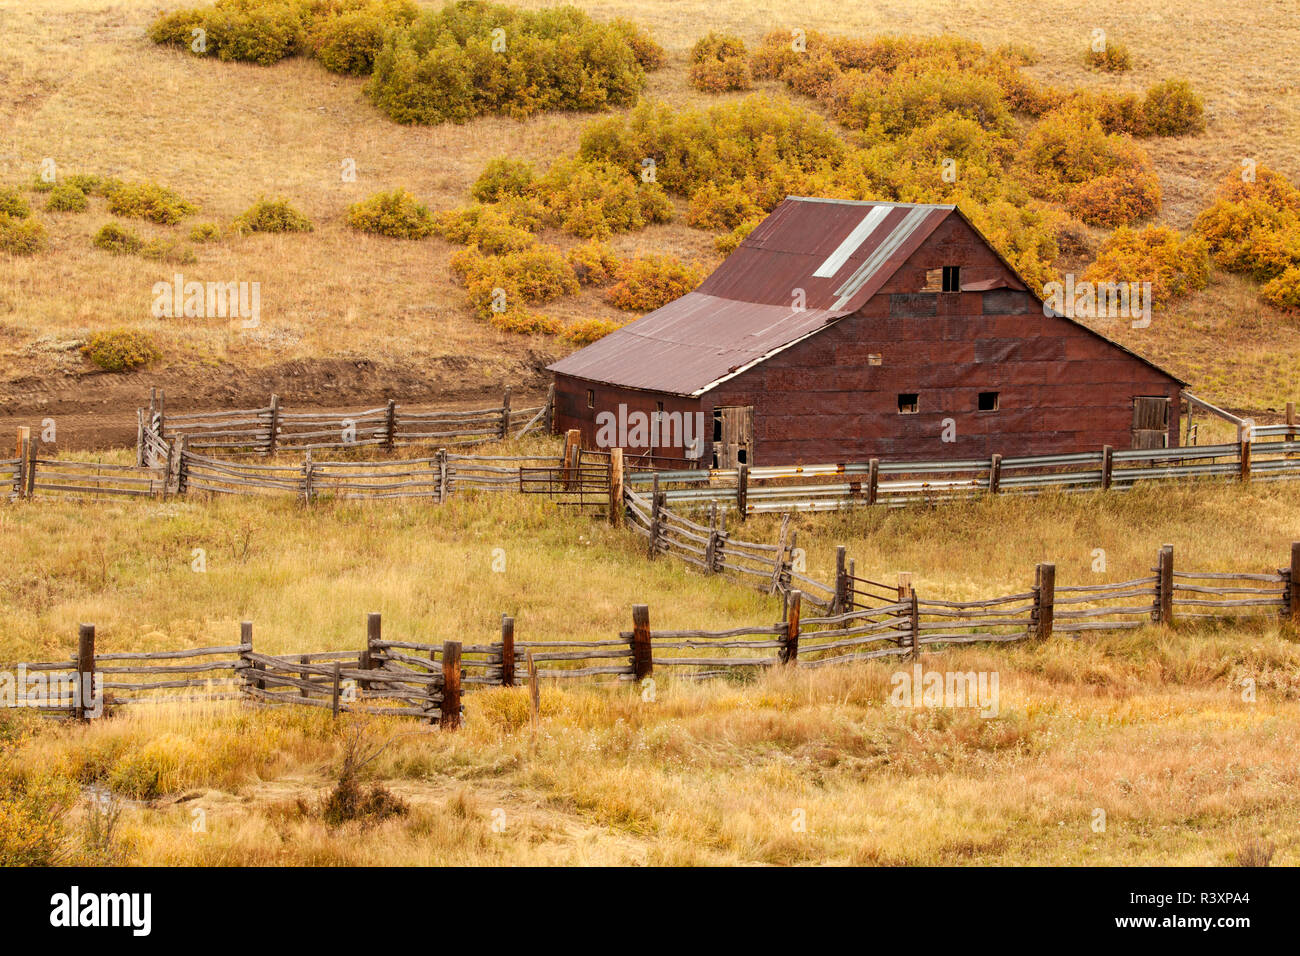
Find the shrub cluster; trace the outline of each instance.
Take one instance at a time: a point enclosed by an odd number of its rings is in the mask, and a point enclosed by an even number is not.
[[[269,233],[304,232],[313,231],[313,225],[308,218],[294,208],[286,199],[268,200],[263,198],[234,220],[232,226],[235,231],[241,234],[256,232]]]
[[[1208,282],[1209,259],[1208,246],[1204,239],[1195,235],[1182,238],[1171,228],[1160,226],[1151,226],[1140,230],[1119,228],[1103,242],[1096,260],[1085,272],[1082,278],[1086,281],[1120,283],[1150,282],[1152,286],[1152,303],[1158,305],[1205,287]]]
[[[106,371],[113,372],[127,371],[150,364],[161,358],[161,352],[152,336],[145,332],[123,328],[117,328],[92,334],[82,347],[82,351],[93,364]]]
[[[613,281],[621,262],[607,246],[593,241],[576,246],[570,249],[566,256],[568,262],[580,284],[591,286],[603,286]]]
[[[1127,46],[1121,43],[1105,41],[1098,50],[1095,45],[1090,45],[1083,58],[1085,65],[1097,69],[1112,73],[1129,71],[1132,66],[1132,60],[1130,52]]]
[[[46,232],[42,224],[32,218],[22,218],[0,213],[0,252],[12,255],[32,255],[44,249],[47,243]]]
[[[461,0],[424,13],[413,0],[218,0],[214,5],[162,14],[148,30],[152,42],[181,47],[197,55],[268,65],[297,54],[311,55],[331,72],[370,77],[366,91],[376,105],[394,120],[405,123],[461,122],[487,112],[521,117],[549,109],[599,109],[630,104],[644,86],[646,72],[663,64],[664,50],[630,21],[597,22],[572,6],[531,12],[476,0]]]
[[[26,199],[18,190],[11,187],[0,187],[0,215],[7,216],[13,219],[26,219],[31,213],[30,207]]]
[[[693,290],[703,278],[698,270],[669,255],[647,255],[623,261],[617,270],[615,284],[608,289],[605,295],[606,301],[622,310],[648,312],[657,309]]]
[[[347,215],[348,224],[359,231],[372,234],[403,239],[422,239],[434,233],[434,219],[427,207],[405,190],[400,188],[389,192],[380,192],[350,206]]]
[[[50,191],[45,207],[48,211],[57,211],[74,212],[85,211],[88,207],[88,201],[85,193],[74,185],[65,181],[54,186]]]
[[[702,91],[712,93],[750,89],[754,83],[745,45],[739,37],[711,31],[695,43],[691,52],[690,83]]]
[[[578,321],[565,326],[560,333],[561,338],[570,343],[579,346],[584,346],[600,339],[621,327],[619,323],[604,319],[591,318]]]
[[[205,243],[215,241],[221,238],[222,232],[219,226],[214,223],[199,223],[191,228],[189,235],[191,241],[197,243]]]
[[[172,190],[152,182],[118,184],[107,193],[109,212],[114,215],[143,219],[159,224],[172,225],[197,212],[197,207]]]
[[[1227,270],[1246,274],[1264,283],[1260,294],[1266,301],[1280,308],[1300,310],[1300,190],[1284,176],[1266,167],[1258,166],[1253,177],[1231,175],[1219,185],[1213,204],[1199,214],[1194,225],[1195,232],[1207,241],[1216,264]]]
[[[114,254],[138,254],[143,247],[143,240],[134,231],[122,226],[115,222],[108,222],[97,231],[92,240],[93,245]]]

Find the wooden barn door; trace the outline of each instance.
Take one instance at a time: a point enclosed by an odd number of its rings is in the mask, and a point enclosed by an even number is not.
[[[753,425],[754,411],[752,406],[715,407],[714,414],[714,467],[727,469],[736,467],[740,464],[753,464]]]
[[[1146,449],[1163,448],[1168,446],[1168,437],[1170,406],[1169,397],[1146,397],[1140,396],[1134,398],[1132,433],[1132,447],[1136,449]]]

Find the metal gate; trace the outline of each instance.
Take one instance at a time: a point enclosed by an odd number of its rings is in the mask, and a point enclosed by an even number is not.
[[[520,467],[520,493],[545,495],[558,504],[596,511],[607,512],[610,502],[610,453],[584,450],[575,446],[570,454],[569,461],[559,466],[543,467]]]

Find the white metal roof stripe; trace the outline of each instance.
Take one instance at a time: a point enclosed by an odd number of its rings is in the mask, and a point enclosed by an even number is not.
[[[890,233],[835,293],[841,297],[831,306],[831,310],[838,310],[843,308],[892,254],[896,252],[929,215],[932,207],[917,207],[909,210]]]
[[[849,258],[876,229],[891,210],[891,206],[877,206],[872,208],[853,230],[848,235],[839,246],[813,273],[813,277],[831,278],[842,268]]]

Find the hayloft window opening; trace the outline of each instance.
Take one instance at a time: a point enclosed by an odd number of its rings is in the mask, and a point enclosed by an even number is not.
[[[942,292],[960,292],[960,266],[944,266],[942,273]]]
[[[900,414],[916,414],[919,410],[919,395],[916,393],[900,393],[898,396],[898,410]]]
[[[588,408],[594,408],[594,390],[589,388],[586,392],[586,399]]]
[[[977,407],[979,411],[997,411],[999,408],[999,393],[995,391],[978,393],[978,400]]]

